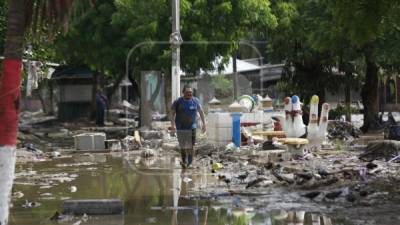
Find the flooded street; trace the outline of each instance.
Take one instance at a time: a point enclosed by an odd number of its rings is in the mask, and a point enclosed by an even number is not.
[[[97,153],[95,154],[76,154],[62,158],[41,162],[18,164],[16,170],[16,178],[13,189],[13,196],[10,223],[15,225],[54,224],[58,223],[50,220],[56,211],[60,212],[62,201],[69,199],[120,199],[124,202],[125,210],[124,215],[76,217],[67,217],[59,221],[60,224],[96,224],[120,225],[125,224],[210,224],[258,224],[285,225],[295,224],[314,225],[319,224],[348,225],[352,224],[339,217],[331,218],[318,211],[319,206],[311,202],[307,202],[289,194],[284,195],[276,190],[269,189],[269,193],[258,196],[233,196],[227,191],[235,187],[227,187],[224,182],[219,182],[217,177],[211,173],[207,173],[208,169],[206,165],[199,165],[197,169],[182,171],[179,166],[177,155],[169,154],[159,158],[141,159],[139,155],[130,155],[122,158],[118,152],[114,155]]]

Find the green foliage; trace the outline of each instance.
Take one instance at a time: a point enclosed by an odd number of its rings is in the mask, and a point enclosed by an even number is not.
[[[212,86],[214,87],[215,93],[215,97],[218,98],[224,98],[229,97],[233,95],[233,81],[227,78],[223,75],[217,75],[219,76],[212,77]]]
[[[276,85],[277,86],[277,90],[281,93],[286,96],[290,96],[292,91],[294,88],[291,82],[286,81],[284,80],[280,80],[282,81],[278,81]]]
[[[349,108],[343,105],[338,105],[337,107],[331,110],[330,109],[329,115],[329,119],[334,120],[340,120],[343,115],[347,115],[347,113],[353,114],[360,113],[358,109],[354,107],[351,107]]]
[[[124,68],[124,60],[127,50],[122,48],[119,45],[118,41],[122,36],[122,30],[119,30],[118,27],[110,26],[112,22],[112,16],[116,9],[112,0],[97,0],[95,7],[88,9],[85,14],[79,17],[75,17],[71,22],[71,26],[68,33],[64,36],[60,35],[56,41],[56,46],[60,60],[64,59],[67,63],[80,65],[83,64],[87,64],[98,71],[102,71],[112,75],[121,71],[121,68]]]
[[[120,0],[98,0],[94,8],[88,10],[82,18],[73,21],[72,27],[67,35],[59,39],[57,44],[61,57],[65,57],[67,62],[74,63],[85,63],[98,70],[102,70],[111,75],[125,74],[125,62],[128,51],[134,46],[146,41],[154,41],[154,43],[144,45],[134,50],[130,62],[131,67],[136,71],[145,70],[161,70],[168,71],[171,63],[171,53],[168,41],[171,33],[171,0],[152,0],[142,1]],[[211,62],[218,56],[225,56],[238,46],[232,44],[217,44],[207,43],[211,41],[237,41],[245,37],[250,29],[269,29],[277,26],[277,21],[271,10],[269,0],[244,0],[240,1],[232,0],[182,0],[180,9],[181,17],[181,34],[184,41],[202,42],[198,44],[182,44],[181,49],[181,66],[184,71],[193,74],[201,68],[207,69],[212,67]],[[164,41],[158,44],[157,41]]]
[[[3,53],[4,51],[4,46],[6,31],[6,13],[8,8],[7,5],[7,1],[3,1],[5,0],[1,1],[0,2],[0,52]]]
[[[374,1],[366,0],[348,1],[344,0],[338,1],[330,1],[326,0],[318,1],[308,0],[292,1],[274,0],[271,7],[278,20],[278,28],[266,34],[266,38],[270,41],[266,54],[269,61],[274,62],[286,61],[287,65],[284,77],[285,85],[279,84],[281,90],[302,95],[306,100],[313,94],[323,95],[324,90],[338,92],[338,86],[347,85],[354,89],[360,89],[366,70],[364,53],[366,49],[372,49],[372,55],[376,62],[384,68],[394,70],[400,67],[400,61],[396,55],[400,54],[400,45],[398,41],[400,37],[400,26],[399,5],[399,1]],[[294,74],[289,67],[296,67]],[[335,76],[338,72],[346,76]]]

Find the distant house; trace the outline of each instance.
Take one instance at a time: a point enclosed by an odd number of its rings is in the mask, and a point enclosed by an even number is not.
[[[284,64],[262,64],[262,58],[256,58],[252,59],[236,59],[236,69],[238,76],[238,95],[260,94],[264,95],[268,94],[273,97],[277,96],[275,85],[281,78],[284,66]],[[233,61],[232,57],[222,68],[219,68],[221,63],[222,58],[218,57],[213,63],[214,65],[212,70],[201,70],[197,76],[182,76],[181,79],[182,85],[189,84],[195,89],[195,93],[203,103],[209,101],[214,95],[214,90],[211,84],[212,77],[219,75],[227,76],[229,79],[233,79]]]
[[[263,64],[263,58],[253,58],[251,59],[236,59],[236,70],[239,77],[239,89],[244,85],[245,87],[246,79],[250,86],[250,90],[239,90],[239,94],[249,94],[256,93],[264,95],[268,94],[270,95],[274,95],[277,93],[270,93],[275,91],[273,87],[281,78],[285,64]],[[201,75],[207,74],[213,76],[220,74],[232,77],[234,73],[233,68],[233,58],[230,58],[228,62],[221,71],[217,70],[219,62],[220,64],[220,59],[217,59],[214,63],[216,69],[209,71],[201,71]]]
[[[74,67],[76,66],[58,66],[52,75],[51,80],[56,83],[56,87],[58,92],[57,98],[58,114],[58,119],[62,121],[68,121],[75,120],[81,118],[88,118],[90,115],[93,96],[95,92],[94,81],[94,72],[88,68],[83,66]]]

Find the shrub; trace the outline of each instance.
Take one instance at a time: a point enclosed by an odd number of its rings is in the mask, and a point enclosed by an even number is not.
[[[229,97],[233,95],[233,81],[227,78],[223,75],[218,75],[212,78],[212,85],[215,91],[215,97],[220,98],[224,98]]]

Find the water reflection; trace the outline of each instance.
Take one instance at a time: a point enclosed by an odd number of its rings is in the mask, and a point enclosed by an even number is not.
[[[137,155],[129,155],[127,159],[112,155],[102,155],[77,155],[72,158],[60,159],[52,161],[32,164],[21,164],[16,167],[19,176],[14,187],[14,192],[22,192],[24,197],[17,199],[13,199],[13,207],[11,211],[10,224],[26,225],[43,224],[55,224],[49,219],[59,208],[63,199],[116,198],[122,199],[125,204],[125,211],[124,215],[106,217],[90,216],[84,224],[134,225],[138,224],[147,225],[153,224],[162,225],[168,224],[175,225],[254,225],[258,224],[271,225],[338,225],[334,221],[323,215],[298,211],[282,211],[264,212],[248,207],[244,207],[234,200],[230,203],[199,199],[200,194],[208,193],[211,186],[217,186],[217,179],[209,174],[206,166],[193,170],[181,170],[179,163],[179,158],[174,155],[165,156],[158,158],[142,158]],[[42,206],[29,209],[23,208],[24,201],[39,201]],[[66,224],[72,224],[79,221],[81,217],[75,217]],[[77,191],[72,193],[69,188],[76,185]],[[46,188],[40,188],[46,184]],[[95,170],[88,170],[95,167]]]

